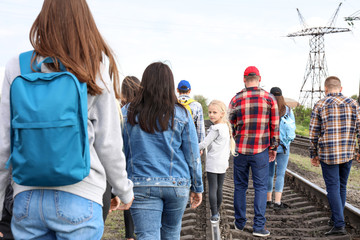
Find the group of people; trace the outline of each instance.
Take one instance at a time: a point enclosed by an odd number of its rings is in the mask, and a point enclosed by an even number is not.
[[[289,117],[295,121],[293,111],[286,105],[280,88],[274,87],[268,92],[259,87],[261,76],[258,69],[252,65],[245,69],[243,80],[245,87],[231,99],[229,106],[218,100],[211,101],[208,107],[209,117],[212,123],[206,135],[202,106],[190,97],[191,85],[186,79],[179,82],[176,97],[174,77],[169,66],[161,62],[152,63],[145,69],[141,81],[132,76],[125,77],[120,87],[119,75],[114,55],[100,34],[85,0],[44,0],[43,6],[30,31],[30,41],[35,51],[26,67],[35,72],[50,73],[67,71],[87,86],[87,133],[90,162],[89,171],[85,177],[72,184],[48,186],[45,179],[42,187],[11,180],[12,170],[19,166],[6,166],[9,158],[14,158],[13,149],[21,149],[23,143],[18,131],[13,133],[11,89],[15,78],[23,73],[23,63],[19,63],[19,56],[10,60],[6,66],[0,110],[0,217],[5,221],[12,214],[11,231],[15,239],[101,239],[107,212],[124,209],[126,239],[180,239],[182,217],[188,202],[193,209],[201,205],[204,188],[201,155],[206,152],[205,169],[208,181],[211,221],[219,221],[222,198],[222,189],[230,155],[234,156],[234,190],[235,229],[242,231],[246,223],[246,197],[250,168],[255,189],[253,235],[263,237],[271,234],[265,227],[265,208],[283,209],[289,206],[281,201],[285,171],[289,158],[290,142],[281,141],[281,119]],[[360,138],[360,116],[357,102],[341,95],[341,81],[335,77],[329,77],[325,82],[326,97],[315,105],[310,121],[311,161],[314,166],[321,164],[332,214],[330,223],[333,228],[325,235],[346,234],[343,212],[346,199],[346,184],[355,151],[356,137]],[[276,164],[275,200],[272,196]],[[5,203],[13,200],[13,205]]]

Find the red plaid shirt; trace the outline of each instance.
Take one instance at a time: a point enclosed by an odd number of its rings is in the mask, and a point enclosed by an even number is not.
[[[236,144],[237,152],[247,155],[252,155],[263,152],[269,145],[272,150],[277,148],[279,136],[279,119],[277,103],[273,95],[258,87],[252,87],[244,89],[233,97],[229,106],[229,119],[232,126],[233,134]]]

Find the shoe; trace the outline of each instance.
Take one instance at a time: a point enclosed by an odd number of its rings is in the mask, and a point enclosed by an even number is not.
[[[286,209],[291,207],[289,205],[282,202],[280,204],[274,203],[273,208],[275,210]]]
[[[253,234],[253,236],[264,237],[269,236],[270,234],[270,232],[268,230],[264,229],[263,229],[259,231],[254,231]]]
[[[220,220],[220,214],[218,213],[216,214],[211,216],[210,220],[213,222],[216,222]]]
[[[234,220],[234,227],[236,230],[243,231],[244,229],[244,227],[241,228],[237,227],[236,222],[236,220]]]
[[[332,227],[331,230],[325,233],[326,236],[335,235],[347,235],[347,232],[344,226],[342,227]]]
[[[273,201],[267,201],[266,206],[266,208],[273,208],[274,204]]]

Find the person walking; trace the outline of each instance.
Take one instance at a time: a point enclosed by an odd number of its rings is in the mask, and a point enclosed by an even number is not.
[[[358,143],[360,142],[360,111],[358,103],[354,100],[345,96],[341,93],[342,89],[341,82],[339,78],[335,76],[329,76],[324,83],[325,92],[326,96],[317,102],[313,108],[311,116],[309,131],[310,141],[310,149],[311,164],[316,167],[321,166],[324,180],[327,192],[327,196],[331,211],[331,222],[332,228],[324,234],[327,236],[334,235],[346,235],[344,216],[344,209],[346,201],[346,186],[352,163],[355,158],[359,161],[360,153],[356,151],[356,138]]]
[[[280,123],[279,128],[280,134],[280,143],[277,149],[276,160],[269,163],[269,175],[268,182],[267,203],[267,207],[272,207],[276,210],[289,208],[289,205],[281,201],[284,184],[285,171],[286,171],[288,163],[290,151],[290,142],[294,139],[296,126],[295,123],[295,117],[291,108],[286,105],[281,89],[278,87],[274,87],[270,89],[270,93],[274,95],[277,102],[279,113],[281,123],[282,120],[285,124]],[[276,161],[276,170],[275,193],[275,200],[273,203],[272,198],[273,186],[275,171],[275,163]]]
[[[206,157],[206,171],[209,187],[209,199],[211,212],[211,216],[210,220],[214,222],[219,221],[220,217],[219,211],[221,206],[223,193],[222,190],[226,171],[229,165],[229,161],[230,153],[234,155],[235,153],[235,142],[232,135],[232,130],[228,119],[226,106],[222,101],[216,100],[212,100],[208,106],[209,117],[213,125],[211,125],[205,138],[199,145],[200,151],[207,148],[208,151]]]
[[[140,80],[134,76],[126,76],[122,82],[121,87],[121,93],[120,97],[121,101],[121,107],[123,107],[134,99],[139,92],[140,86]],[[125,235],[126,240],[133,240],[135,239],[134,232],[134,225],[130,210],[124,210]],[[124,124],[122,121],[122,125]]]
[[[179,95],[178,97],[178,101],[186,107],[189,111],[190,112],[196,127],[197,134],[198,140],[199,143],[203,141],[205,137],[205,127],[203,113],[203,109],[200,103],[190,97],[191,90],[191,86],[189,82],[186,80],[181,80],[178,85],[177,91]]]
[[[145,240],[162,239],[173,240],[180,239],[181,223],[182,217],[188,201],[190,192],[190,203],[192,208],[198,207],[202,200],[203,185],[202,180],[202,168],[195,126],[191,116],[184,106],[179,103],[176,96],[173,75],[171,69],[165,64],[158,61],[149,65],[144,71],[139,92],[133,100],[122,108],[124,123],[123,137],[124,141],[124,149],[127,161],[127,170],[129,177],[134,183],[134,189],[135,199],[130,210],[135,226],[135,233],[138,240]]]
[[[128,180],[125,165],[125,159],[122,149],[122,141],[119,115],[114,113],[117,109],[113,85],[118,86],[118,70],[111,50],[102,37],[97,28],[89,8],[85,0],[44,0],[43,6],[30,31],[30,40],[34,50],[27,63],[22,61],[22,55],[14,57],[6,64],[0,108],[0,214],[2,217],[5,190],[9,183],[10,173],[15,181],[12,185],[14,193],[13,214],[11,225],[11,229],[15,239],[101,239],[104,228],[104,223],[102,215],[102,199],[106,186],[106,179],[111,184],[114,195],[119,196],[122,202],[121,209],[128,209],[131,205],[133,198],[132,182]],[[22,73],[23,67],[35,71],[42,71],[33,76],[61,76],[64,69],[66,76],[75,76],[72,82],[87,87],[87,102],[81,102],[80,108],[85,111],[85,117],[81,123],[85,145],[83,154],[88,156],[87,175],[77,182],[66,185],[49,186],[47,181],[43,179],[43,185],[34,186],[29,183],[19,184],[19,179],[14,177],[14,170],[21,166],[13,166],[13,149],[18,146],[13,146],[12,128],[10,108],[10,93],[14,86],[14,79]],[[42,144],[42,154],[50,152],[58,153],[56,147],[51,149],[52,144],[58,144],[59,139],[55,138]],[[29,143],[21,145],[22,138],[16,138],[17,143],[33,154],[42,155],[32,149],[39,146]],[[70,100],[68,88],[63,88],[63,96],[59,96],[60,89],[56,89],[57,97],[64,102]],[[74,156],[63,151],[61,160],[68,163],[73,162]],[[12,157],[12,168],[5,167],[11,153]],[[57,128],[58,138],[65,134],[62,129]],[[43,82],[36,87],[43,88],[49,86]],[[106,59],[110,63],[108,69],[103,63]],[[66,119],[73,114],[68,111],[69,115],[59,116]],[[64,180],[60,178],[49,179],[58,182]],[[52,128],[55,123],[51,122],[47,127]],[[17,94],[16,98],[21,99],[22,94]],[[70,129],[80,128],[77,124]],[[41,124],[35,123],[35,129]],[[41,68],[35,63],[42,63]],[[40,103],[39,99],[35,99],[36,103]],[[34,116],[39,111],[34,111]],[[24,159],[26,164],[29,159]],[[34,123],[30,122],[27,127]]]
[[[244,72],[244,78],[245,88],[234,96],[229,105],[229,118],[233,131],[233,135],[236,142],[236,149],[238,156],[234,157],[234,183],[235,187],[234,200],[235,219],[234,224],[236,229],[243,230],[247,221],[246,216],[246,192],[248,188],[249,170],[251,168],[253,183],[255,191],[254,206],[254,210],[253,235],[263,237],[270,235],[269,231],[265,229],[266,218],[265,217],[269,161],[274,161],[276,156],[279,134],[278,128],[279,124],[278,108],[274,96],[259,87],[261,77],[258,69],[254,66],[248,66]]]

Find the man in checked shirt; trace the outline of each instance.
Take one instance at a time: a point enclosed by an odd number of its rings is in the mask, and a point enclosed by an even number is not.
[[[325,91],[326,97],[318,101],[314,107],[311,115],[310,128],[310,155],[312,165],[317,167],[321,164],[323,176],[326,186],[328,201],[331,209],[332,215],[329,223],[332,227],[330,231],[326,232],[325,235],[343,235],[347,234],[345,229],[344,212],[344,208],[346,200],[346,186],[352,162],[355,157],[358,162],[360,154],[355,152],[356,142],[356,136],[360,143],[360,112],[358,103],[353,99],[345,97],[341,92],[342,88],[340,79],[334,76],[330,76],[325,81]]]
[[[253,183],[255,189],[253,235],[263,237],[270,235],[269,231],[265,229],[265,224],[266,220],[265,216],[267,196],[267,186],[269,161],[275,160],[279,136],[279,119],[277,103],[274,96],[258,86],[261,80],[260,72],[255,66],[249,66],[244,73],[244,78],[245,88],[234,96],[231,101],[229,107],[229,119],[232,126],[233,134],[236,144],[236,149],[238,154],[234,159],[234,181],[235,189],[234,196],[235,224],[235,229],[243,230],[247,221],[246,216],[246,192],[248,187],[249,173],[249,169],[251,168]]]

